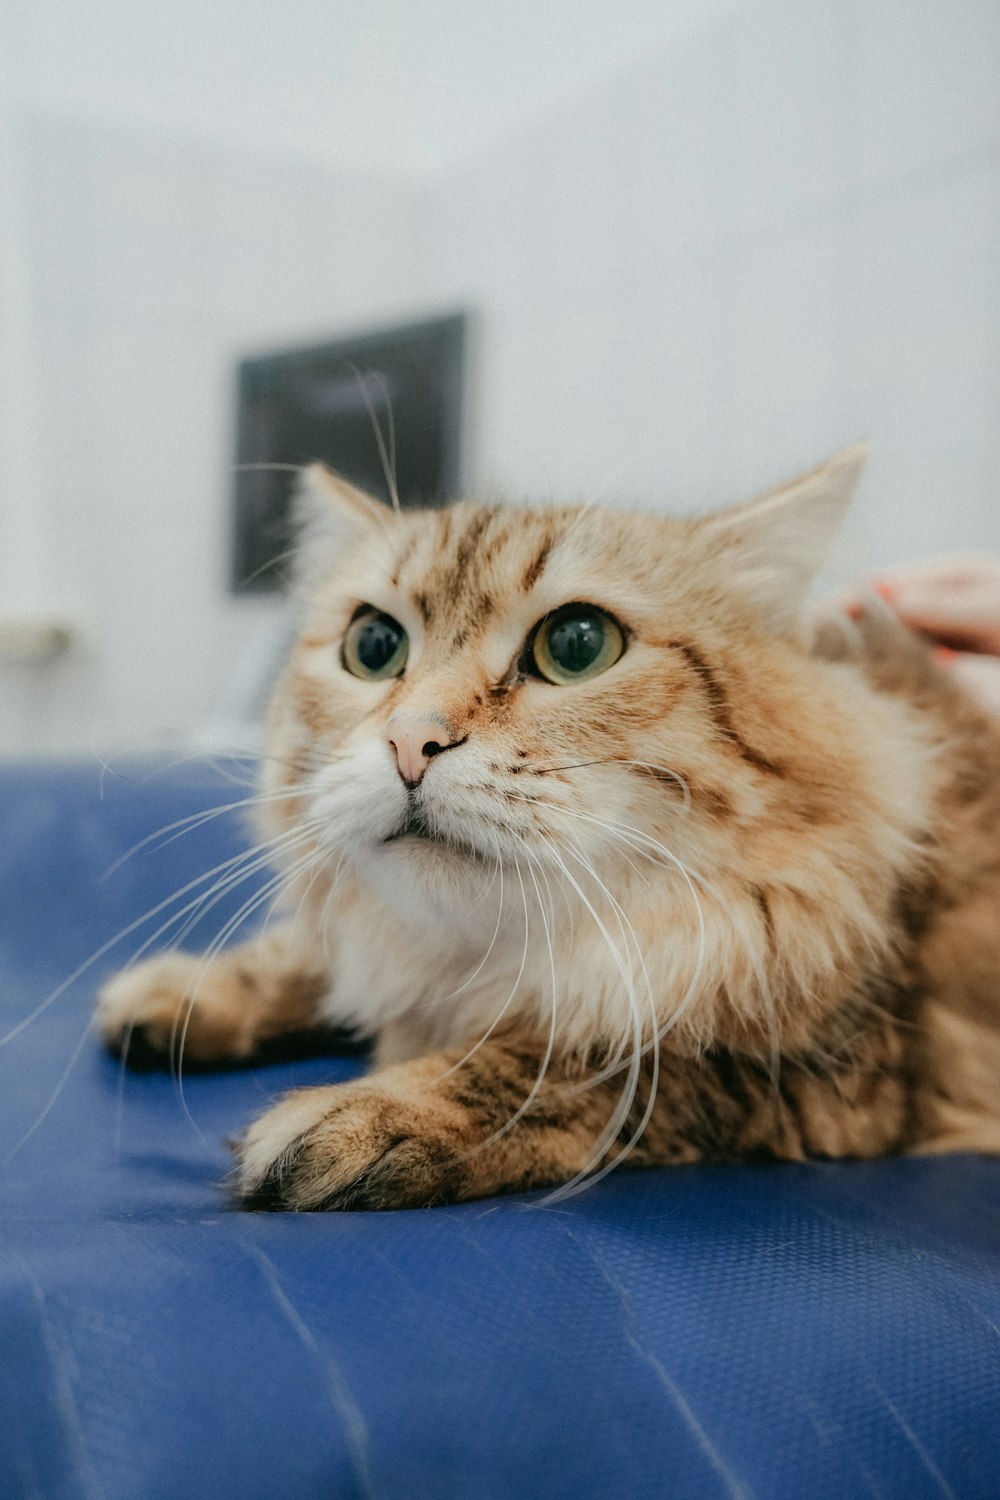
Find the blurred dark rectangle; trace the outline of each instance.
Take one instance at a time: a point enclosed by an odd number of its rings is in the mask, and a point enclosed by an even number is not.
[[[286,574],[285,557],[292,540],[288,521],[297,468],[320,459],[357,485],[389,502],[390,492],[378,432],[388,453],[394,449],[396,483],[402,505],[437,505],[457,497],[460,485],[460,454],[466,317],[459,313],[426,322],[365,333],[316,346],[244,360],[238,365],[238,418],[231,584],[233,592],[272,592],[281,588]]]

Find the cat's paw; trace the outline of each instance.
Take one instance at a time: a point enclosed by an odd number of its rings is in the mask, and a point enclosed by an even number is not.
[[[96,1023],[106,1048],[136,1069],[164,1068],[184,1063],[198,1065],[246,1057],[253,1050],[254,1038],[246,1003],[246,984],[234,968],[219,961],[209,964],[191,955],[169,952],[116,975],[99,992]]]
[[[447,1203],[469,1195],[470,1180],[463,1160],[472,1143],[463,1111],[444,1097],[410,1091],[384,1082],[377,1076],[354,1083],[301,1090],[288,1095],[256,1121],[234,1147],[238,1160],[238,1190],[246,1208],[271,1210],[400,1209]]]

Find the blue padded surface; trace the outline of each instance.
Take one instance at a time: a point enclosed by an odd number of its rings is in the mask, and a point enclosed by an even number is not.
[[[124,1073],[85,1032],[95,987],[156,922],[110,952],[0,1049],[0,1495],[95,1500],[275,1500],[279,1497],[477,1497],[703,1497],[1000,1496],[1000,1162],[973,1158],[807,1167],[692,1169],[617,1175],[559,1208],[539,1208],[539,1196],[410,1213],[310,1216],[241,1214],[228,1205],[222,1184],[229,1162],[222,1142],[288,1085],[351,1076],[358,1062],[328,1059],[184,1079]],[[122,779],[91,766],[8,769],[0,774],[0,1034],[3,1038],[110,936],[240,845],[239,820],[226,817],[132,860],[101,885],[101,872],[136,839],[185,813],[242,795],[203,766]],[[235,893],[210,914],[195,946],[239,907]]]

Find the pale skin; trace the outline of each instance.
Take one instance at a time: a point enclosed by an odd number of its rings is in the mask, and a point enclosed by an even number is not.
[[[939,557],[906,564],[881,572],[870,581],[873,589],[907,626],[936,643],[938,664],[953,673],[982,705],[1000,715],[1000,556],[982,553]],[[860,599],[850,595],[843,603],[849,614],[861,609]]]

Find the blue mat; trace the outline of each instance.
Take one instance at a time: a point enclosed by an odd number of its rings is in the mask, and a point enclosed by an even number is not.
[[[588,1500],[599,1497],[995,1497],[1000,1495],[1000,1162],[970,1158],[828,1166],[683,1169],[611,1176],[586,1195],[549,1209],[535,1196],[408,1213],[298,1216],[242,1214],[226,1200],[227,1137],[288,1086],[352,1076],[358,1059],[323,1059],[186,1078],[125,1074],[86,1031],[96,984],[158,926],[156,918],[109,951],[16,1034],[11,1031],[108,939],[241,845],[240,818],[226,815],[158,848],[148,845],[102,883],[112,861],[154,828],[244,794],[205,766],[111,777],[90,766],[10,768],[0,773],[0,1038],[0,1301],[0,1496],[70,1500],[304,1500],[378,1496],[390,1500]],[[197,948],[240,906],[234,891],[190,937]]]

